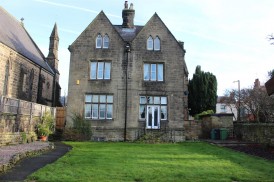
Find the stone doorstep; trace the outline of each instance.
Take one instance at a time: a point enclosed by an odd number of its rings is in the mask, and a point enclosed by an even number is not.
[[[3,173],[4,173],[8,170],[15,166],[18,162],[27,157],[29,157],[37,155],[47,151],[50,150],[54,149],[54,144],[52,143],[50,143],[50,145],[44,148],[38,150],[28,151],[16,154],[11,157],[8,163],[4,164],[0,164],[0,174]]]

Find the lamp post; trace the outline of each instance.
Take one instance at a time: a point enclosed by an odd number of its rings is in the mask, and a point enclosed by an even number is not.
[[[241,120],[240,117],[240,104],[241,106],[240,99],[241,94],[240,91],[240,80],[236,80],[238,81],[234,81],[233,83],[238,82],[238,113],[237,120],[240,121]]]
[[[125,71],[126,69],[125,77],[126,81],[125,85],[126,83],[125,96],[125,115],[124,130],[124,141],[128,140],[127,139],[126,137],[127,129],[127,108],[128,110],[127,105],[127,101],[128,103],[127,99],[128,83],[127,84],[128,80],[128,75],[127,70],[128,72],[128,67],[129,53],[131,52],[130,45],[128,42],[125,46],[126,58],[126,62],[124,63],[126,63],[125,67],[126,67]]]

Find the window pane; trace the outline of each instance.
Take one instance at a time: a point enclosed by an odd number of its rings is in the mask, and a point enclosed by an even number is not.
[[[150,78],[150,65],[148,64],[144,64],[144,80],[149,80]]]
[[[139,118],[141,119],[145,119],[146,108],[145,105],[140,105],[139,112]]]
[[[161,119],[162,119],[166,120],[167,118],[167,106],[161,106]]]
[[[111,67],[111,63],[105,63],[104,77],[104,79],[110,79],[110,73]]]
[[[85,118],[91,118],[91,104],[86,104],[85,107]]]
[[[109,39],[108,35],[105,35],[103,39],[103,48],[108,48],[109,46]]]
[[[92,95],[86,95],[85,98],[85,102],[91,102],[92,100]]]
[[[93,103],[98,103],[99,102],[98,95],[93,95],[92,100]]]
[[[96,48],[101,48],[102,46],[102,36],[99,34],[96,39]]]
[[[156,37],[154,40],[154,50],[160,50],[160,41],[159,37]]]
[[[160,97],[154,97],[154,104],[160,104]]]
[[[107,98],[107,103],[113,103],[113,96],[112,95],[108,95]]]
[[[92,118],[94,119],[98,119],[98,104],[92,104]]]
[[[156,64],[151,64],[151,81],[156,81]]]
[[[153,40],[151,36],[147,39],[147,50],[153,50]]]
[[[158,76],[157,80],[159,81],[163,81],[163,64],[159,64],[157,65],[158,69],[157,72],[158,70]]]
[[[167,104],[167,97],[161,97],[161,104]]]
[[[112,108],[112,104],[108,104],[107,107],[107,119],[112,119],[112,112],[113,114]]]
[[[104,104],[100,104],[99,110],[100,109],[99,119],[105,119],[106,109],[106,105]]]
[[[152,104],[153,104],[153,97],[149,96],[147,98],[147,103]]]
[[[99,79],[103,79],[103,74],[104,66],[104,62],[98,62],[98,69],[97,78]]]
[[[96,79],[96,72],[97,62],[91,62],[90,76],[91,79]]]
[[[146,97],[145,96],[141,96],[140,99],[140,104],[146,104]]]
[[[106,103],[106,95],[100,95],[100,103]]]

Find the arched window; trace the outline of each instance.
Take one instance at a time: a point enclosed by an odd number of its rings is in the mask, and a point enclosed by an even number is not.
[[[98,34],[97,38],[96,39],[96,48],[102,48],[102,38],[101,34]]]
[[[103,48],[109,48],[109,38],[107,34],[103,37]]]
[[[147,50],[153,50],[153,39],[150,35],[149,38],[147,40]]]
[[[156,50],[156,51],[160,50],[161,46],[160,44],[160,40],[158,36],[156,36],[156,38],[154,40],[154,50]]]

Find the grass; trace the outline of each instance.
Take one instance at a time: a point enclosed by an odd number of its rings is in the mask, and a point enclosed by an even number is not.
[[[29,180],[44,181],[97,181],[102,182],[109,181],[113,182],[118,181],[127,181],[146,182],[189,181],[193,182],[200,181],[207,181],[211,182],[218,181],[274,181],[274,164],[273,162],[250,156],[227,149],[200,142],[191,143],[189,142],[174,144],[148,144],[126,143],[103,143],[81,142],[66,142],[74,148],[71,151],[54,163],[46,166],[28,177]]]

